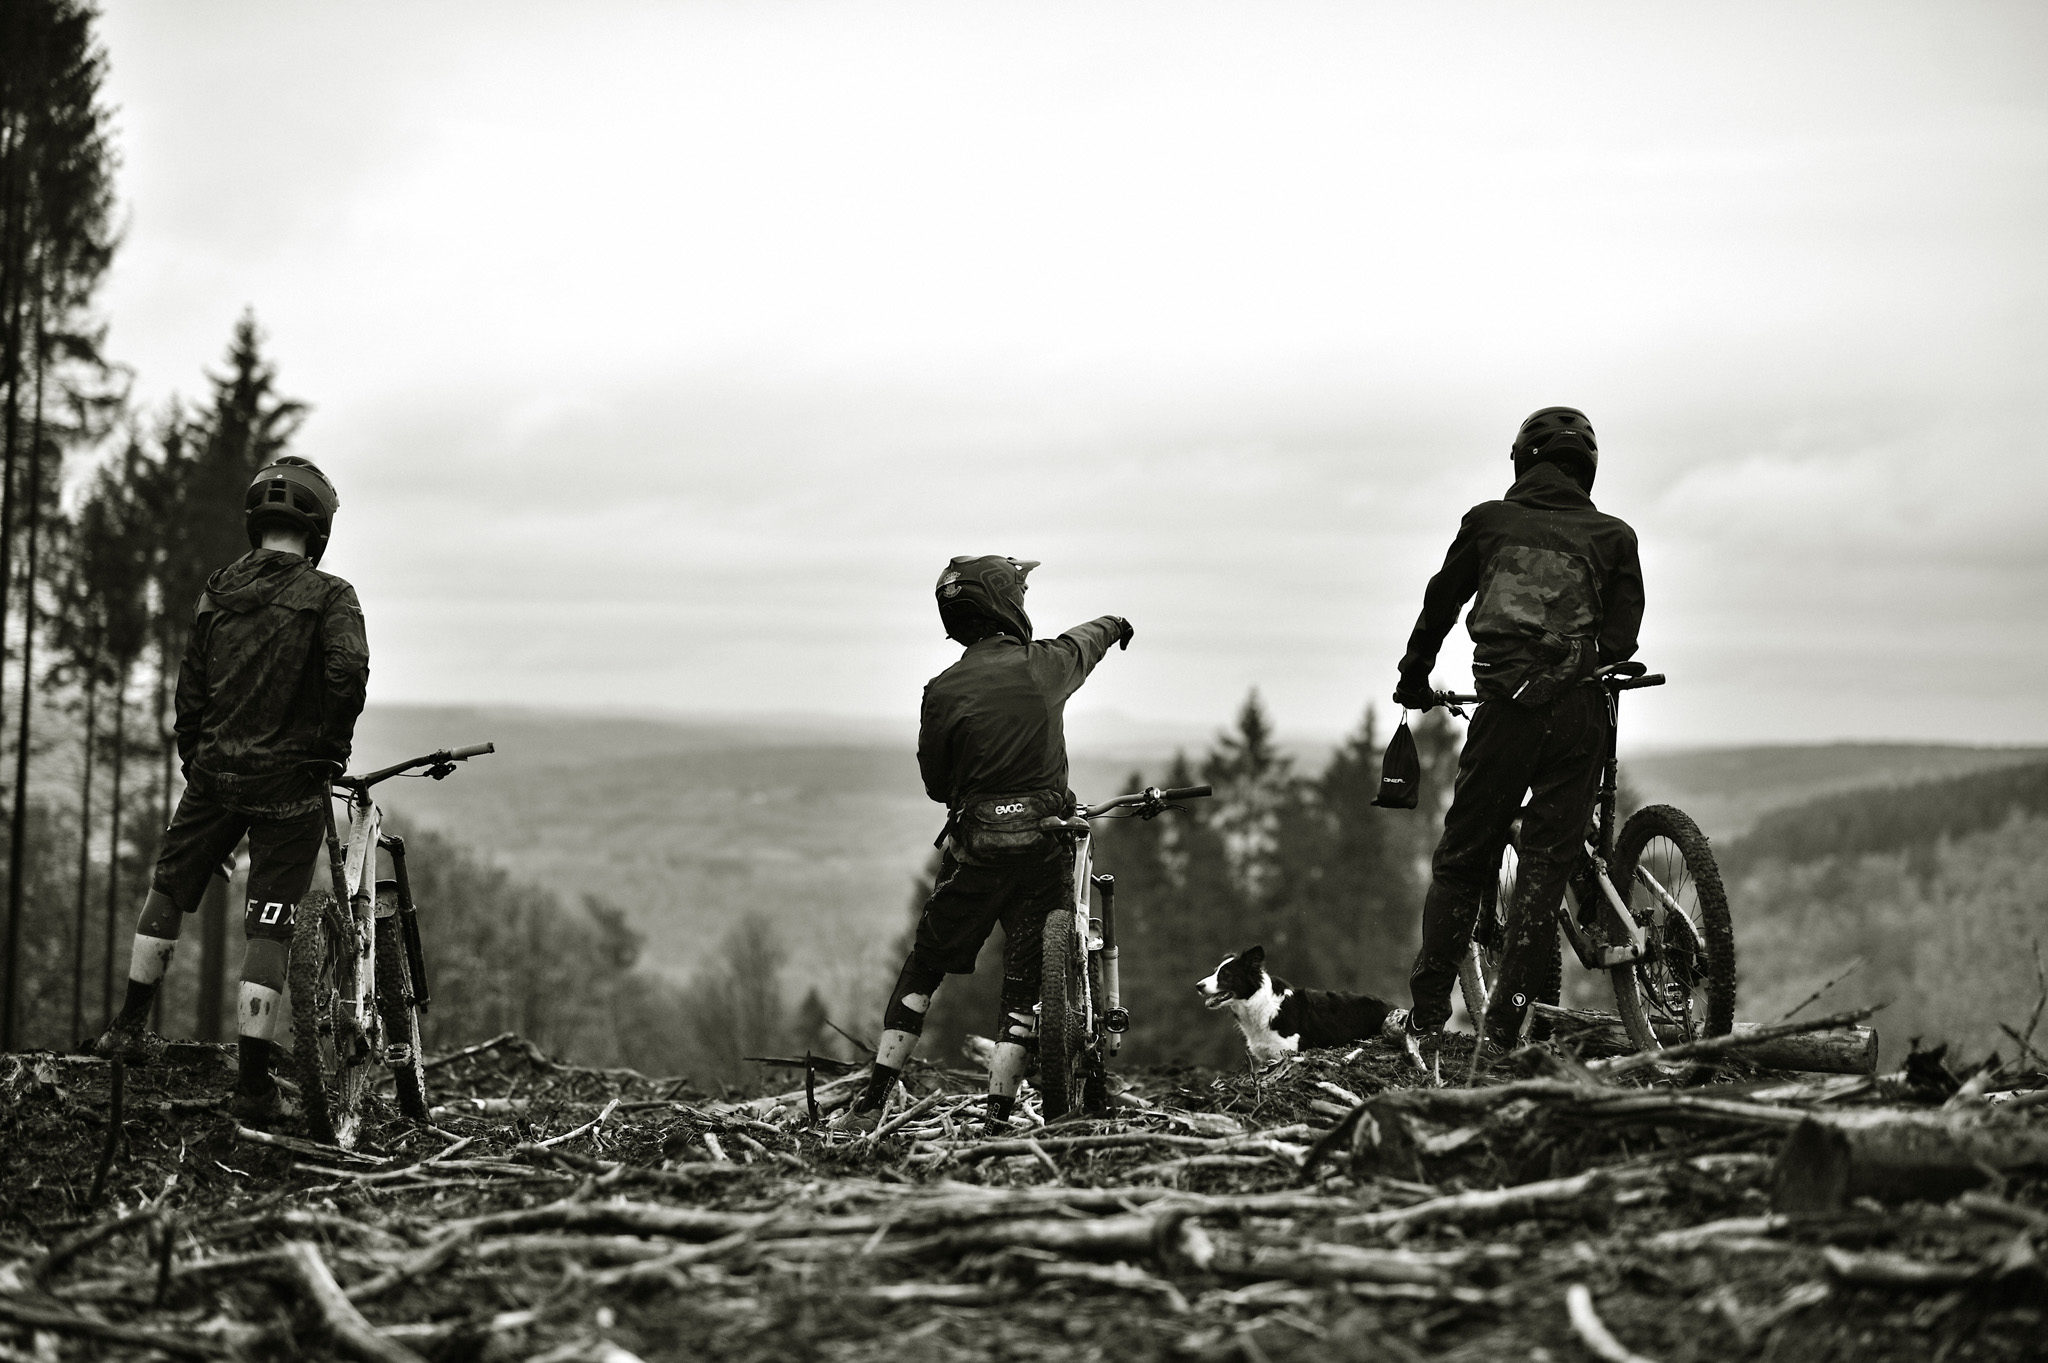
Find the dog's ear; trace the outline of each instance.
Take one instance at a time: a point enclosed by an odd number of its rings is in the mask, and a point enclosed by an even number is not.
[[[1255,945],[1240,953],[1238,960],[1252,966],[1263,966],[1263,945]]]

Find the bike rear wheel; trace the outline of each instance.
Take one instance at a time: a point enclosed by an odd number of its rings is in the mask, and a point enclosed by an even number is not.
[[[1636,1018],[1623,1014],[1632,1039],[1644,1050],[1732,1031],[1737,981],[1732,921],[1725,890],[1707,838],[1690,817],[1672,806],[1656,805],[1640,809],[1626,822],[1617,841],[1613,865],[1616,888],[1625,894],[1632,914],[1649,934],[1650,955],[1629,969],[1637,1001]]]
[[[1089,1064],[1089,1002],[1083,958],[1084,946],[1077,936],[1074,913],[1064,908],[1047,916],[1042,935],[1042,968],[1040,993],[1039,1064],[1045,1121],[1051,1121],[1080,1112],[1085,1107]]]
[[[292,1058],[309,1131],[317,1139],[348,1149],[355,1143],[371,1076],[369,1045],[353,1015],[360,958],[355,922],[324,890],[308,893],[298,911],[288,957],[288,986],[291,996]]]
[[[419,1011],[399,919],[382,913],[387,907],[396,911],[396,890],[379,890],[379,916],[376,921],[375,961],[378,1010],[383,1023],[384,1042],[394,1079],[397,1104],[404,1116],[423,1123],[429,1118]]]

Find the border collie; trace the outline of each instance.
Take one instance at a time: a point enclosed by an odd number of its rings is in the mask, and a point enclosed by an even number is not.
[[[1210,1010],[1228,1009],[1234,1016],[1255,1061],[1269,1062],[1305,1049],[1340,1045],[1396,1034],[1402,1029],[1408,1012],[1369,995],[1294,988],[1265,970],[1262,945],[1228,957],[1195,987]]]

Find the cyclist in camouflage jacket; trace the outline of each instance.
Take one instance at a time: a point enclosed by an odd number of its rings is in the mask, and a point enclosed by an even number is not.
[[[317,569],[339,501],[325,475],[305,460],[287,456],[260,470],[244,498],[251,552],[212,575],[200,600],[177,681],[175,730],[186,786],[163,842],[137,928],[124,1007],[94,1048],[104,1056],[140,1063],[154,1058],[163,1044],[145,1025],[186,916],[197,908],[208,883],[245,835],[250,843],[245,952],[237,1009],[240,1070],[233,1110],[247,1120],[274,1120],[290,1112],[271,1075],[271,1058],[296,906],[309,888],[329,824],[328,781],[343,770],[367,689],[368,653],[362,614],[351,585]]]
[[[1482,699],[1469,729],[1423,909],[1422,944],[1411,973],[1410,1039],[1417,1056],[1449,1019],[1451,991],[1484,889],[1493,881],[1513,820],[1521,813],[1519,899],[1524,930],[1486,1021],[1489,1038],[1505,1043],[1519,1034],[1528,999],[1515,974],[1520,965],[1555,947],[1554,911],[1576,857],[1595,794],[1610,721],[1602,691],[1589,683],[1596,668],[1633,657],[1645,605],[1635,533],[1623,521],[1598,511],[1589,496],[1599,462],[1590,421],[1574,408],[1546,408],[1527,418],[1510,450],[1518,477],[1504,497],[1468,511],[1442,568],[1426,588],[1423,608],[1401,663],[1396,703],[1425,711],[1436,703],[1429,676],[1443,639],[1468,599],[1476,688]]]

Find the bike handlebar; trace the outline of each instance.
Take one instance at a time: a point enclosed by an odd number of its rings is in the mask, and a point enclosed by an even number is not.
[[[1666,674],[1623,671],[1631,666],[1639,668],[1639,664],[1619,664],[1590,678],[1615,692],[1667,685]],[[1458,713],[1458,707],[1479,704],[1483,699],[1476,694],[1437,691],[1433,693],[1437,704]]]
[[[332,785],[361,793],[379,782],[425,767],[430,768],[429,774],[439,779],[452,772],[454,763],[496,751],[493,742],[486,742],[452,750],[446,749],[411,759],[359,776],[341,776],[333,779]]]
[[[1114,809],[1138,806],[1156,806],[1162,808],[1168,803],[1181,800],[1206,797],[1213,794],[1213,787],[1208,784],[1188,787],[1164,789],[1150,788],[1144,791],[1120,796],[1098,805],[1082,807],[1079,812],[1082,818],[1092,818]]]

